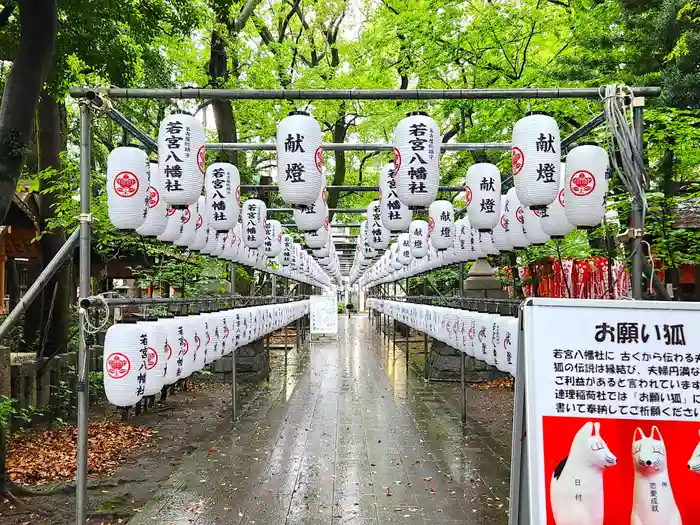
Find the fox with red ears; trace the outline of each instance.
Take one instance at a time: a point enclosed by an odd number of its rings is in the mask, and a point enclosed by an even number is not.
[[[632,447],[632,455],[634,470],[634,493],[631,517],[631,525],[682,525],[680,513],[674,497],[668,472],[668,463],[666,447],[662,436],[657,426],[652,426],[651,435],[647,437],[639,427],[634,431]]]
[[[554,471],[550,484],[550,503],[556,525],[603,525],[604,511],[603,472],[608,468],[616,465],[616,459],[600,435],[600,422],[586,422],[576,434],[571,445],[569,455],[561,461]]]

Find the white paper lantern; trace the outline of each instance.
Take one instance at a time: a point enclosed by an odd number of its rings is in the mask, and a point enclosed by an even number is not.
[[[576,228],[570,223],[566,217],[565,198],[565,191],[564,186],[566,181],[565,172],[565,164],[562,163],[561,168],[560,187],[557,199],[543,210],[540,219],[543,232],[553,238],[563,238]]]
[[[566,217],[572,225],[584,227],[594,227],[599,225],[605,215],[605,199],[608,187],[609,161],[607,152],[599,146],[590,144],[585,144],[573,148],[567,155],[564,195]]]
[[[144,396],[147,378],[146,369],[148,350],[148,339],[147,334],[143,327],[135,322],[115,324],[108,329],[105,337],[103,355],[103,378],[106,397],[111,404],[122,407],[127,407],[136,404]]]
[[[433,247],[437,250],[444,250],[453,245],[455,233],[454,222],[454,210],[452,205],[449,201],[443,200],[438,200],[430,204],[429,211],[429,218],[428,222],[431,242]]]
[[[226,246],[226,241],[228,237],[228,232],[216,232],[214,238],[215,236],[215,241],[216,245],[211,254],[212,256],[217,257],[221,257]]]
[[[397,260],[404,266],[408,266],[412,259],[410,233],[403,233],[399,235],[398,240],[399,249],[397,251]]]
[[[196,235],[196,228],[198,213],[197,208],[197,204],[188,206],[183,210],[180,234],[173,244],[184,247],[188,246],[194,242]]]
[[[559,128],[555,120],[549,115],[534,113],[520,119],[514,126],[512,138],[512,159],[513,177],[518,199],[522,205],[530,207],[546,206],[552,203],[557,196],[559,188],[561,153]]]
[[[196,321],[195,328],[195,347],[194,366],[194,371],[199,371],[203,369],[206,364],[206,355],[207,351],[206,346],[206,342],[209,337],[208,335],[206,318],[205,314],[201,314],[193,316]]]
[[[165,231],[167,224],[167,203],[161,197],[163,189],[162,178],[157,163],[150,163],[150,184],[147,196],[147,215],[143,224],[136,229],[137,233],[144,236],[157,236],[161,234]]]
[[[182,374],[182,367],[183,363],[182,356],[182,349],[179,338],[180,336],[179,332],[181,327],[180,321],[171,316],[158,320],[158,322],[164,324],[166,339],[166,350],[167,356],[166,365],[165,384],[168,385],[172,384],[179,380]]]
[[[106,181],[107,189],[108,212],[110,221],[116,229],[134,230],[143,225],[147,217],[148,203],[149,177],[150,167],[146,153],[136,147],[119,147],[111,151],[108,157]]]
[[[479,163],[470,167],[467,172],[465,198],[469,220],[472,227],[482,231],[491,231],[498,223],[500,209],[501,191],[501,177],[499,169],[495,165],[488,163]]]
[[[394,173],[394,165],[391,163],[385,165],[380,173],[379,184],[379,196],[381,217],[382,223],[386,229],[392,232],[406,231],[412,219],[412,211],[404,204],[400,200],[396,192],[396,187]]]
[[[162,171],[164,191],[163,196],[168,204],[177,207],[195,204],[202,191],[206,163],[205,140],[205,133],[202,123],[192,116],[183,114],[174,114],[167,117],[162,121],[159,131],[158,144],[159,166]]]
[[[531,245],[542,245],[549,241],[550,237],[543,232],[540,218],[542,211],[538,209],[534,209],[524,206],[523,211],[524,224],[523,222],[523,233]]]
[[[230,163],[217,162],[209,166],[206,171],[205,181],[206,201],[206,211],[205,215],[208,219],[211,226],[218,231],[229,231],[238,221],[240,210],[240,175],[238,169]]]
[[[425,113],[417,112],[410,114],[398,123],[394,133],[394,165],[397,196],[404,205],[426,207],[436,199],[439,183],[440,150],[442,140],[437,123]]]
[[[294,112],[279,122],[276,137],[277,165],[277,174],[280,196],[288,204],[292,206],[307,206],[313,204],[321,192],[323,163],[322,133],[320,126],[316,120],[307,113],[303,112]]]
[[[318,249],[323,248],[326,244],[328,240],[329,236],[329,225],[328,218],[326,218],[321,228],[314,232],[307,232],[304,234],[305,242],[308,247],[312,249]]]
[[[169,207],[167,211],[167,225],[165,231],[157,237],[158,240],[168,242],[173,242],[178,239],[181,234],[182,221],[185,209],[176,209]]]
[[[479,232],[470,226],[468,218],[464,218],[465,223],[465,227],[468,231],[465,230],[465,235],[468,242],[468,260],[475,260],[486,257],[487,254],[483,250],[481,245]]]
[[[197,216],[195,224],[195,238],[188,248],[193,251],[199,251],[205,248],[206,244],[206,231],[207,225],[203,216],[205,213],[206,204],[204,196],[200,196],[198,200],[197,209]]]
[[[530,244],[523,231],[524,217],[524,210],[518,199],[515,188],[508,189],[506,197],[506,204],[504,210],[506,219],[508,238],[514,250],[519,250],[525,248]]]
[[[501,200],[501,208],[499,214],[499,221],[492,231],[493,233],[492,237],[493,239],[494,247],[501,252],[505,251],[509,251],[513,249],[513,247],[510,241],[507,230],[508,226],[508,219],[505,212],[506,202],[505,195]]]
[[[411,255],[414,259],[420,259],[427,255],[429,247],[429,226],[427,222],[422,220],[413,220],[409,227]]]
[[[300,206],[294,209],[293,213],[294,221],[298,229],[303,232],[312,232],[316,231],[322,227],[324,222],[328,217],[328,208],[326,202],[327,198],[325,178],[323,176],[321,190],[314,202],[310,205],[306,206]]]
[[[280,222],[276,220],[268,220],[266,223],[265,234],[264,253],[270,258],[276,257],[282,251],[282,228]]]
[[[167,356],[165,327],[155,319],[136,323],[143,329],[147,336],[148,344],[146,364],[146,381],[144,397],[155,395],[160,391],[164,385]]]
[[[216,231],[208,226],[207,225],[205,233],[205,245],[200,251],[202,254],[211,255],[217,246],[216,237]]]
[[[373,248],[377,250],[382,251],[386,249],[390,242],[390,231],[386,228],[384,226],[382,219],[380,201],[376,200],[368,204],[367,211],[368,232],[370,239],[370,243]]]
[[[360,229],[360,234],[359,241],[363,255],[367,260],[371,260],[378,256],[376,250],[372,247],[371,240],[371,234],[369,230],[368,220],[364,220],[361,224]]]
[[[282,239],[282,247],[280,263],[284,267],[291,265],[293,254],[293,239],[288,234],[283,234]]]
[[[468,222],[465,218],[460,218],[455,223],[455,240],[453,244],[454,254],[454,258],[456,262],[464,262],[472,260],[471,253],[471,230]]]
[[[267,209],[266,205],[263,201],[256,199],[249,199],[244,202],[242,212],[242,229],[243,243],[248,247],[252,249],[256,249],[262,246],[265,240],[265,225],[267,218]]]
[[[506,354],[506,360],[508,371],[512,376],[515,376],[517,368],[517,355],[519,332],[519,327],[518,318],[507,318],[504,329],[504,334],[502,335],[502,339]]]
[[[494,244],[493,235],[491,232],[478,231],[477,229],[478,234],[479,242],[481,250],[483,251],[485,255],[498,255],[499,251]]]

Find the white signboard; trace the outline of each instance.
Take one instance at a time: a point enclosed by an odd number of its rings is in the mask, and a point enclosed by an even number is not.
[[[310,325],[311,334],[337,334],[338,328],[337,297],[328,295],[318,296],[310,296]]]
[[[510,523],[537,525],[595,525],[612,524],[677,525],[700,522],[700,507],[696,504],[700,485],[700,305],[689,303],[552,299],[528,299],[523,307],[520,355],[516,386],[513,471],[521,477],[511,485],[511,497],[515,496],[517,508]]]

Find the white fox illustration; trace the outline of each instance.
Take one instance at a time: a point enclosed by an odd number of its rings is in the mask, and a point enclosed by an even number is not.
[[[653,425],[650,436],[645,436],[641,429],[637,428],[634,433],[632,448],[632,456],[634,468],[634,493],[631,520],[631,525],[682,525],[682,520],[672,490],[667,468],[667,458],[665,444],[658,428]]]
[[[555,470],[550,483],[550,502],[556,525],[603,525],[604,515],[603,470],[616,464],[616,459],[600,435],[600,422],[587,422],[582,426],[573,439],[568,456],[561,461]]]
[[[699,442],[691,456],[688,462],[688,468],[693,472],[700,475],[700,442]],[[700,435],[700,430],[699,433]]]

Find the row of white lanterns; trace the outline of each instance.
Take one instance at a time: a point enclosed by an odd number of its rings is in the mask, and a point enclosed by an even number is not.
[[[108,329],[105,337],[103,355],[104,386],[107,399],[111,404],[122,407],[132,406],[146,396],[156,395],[164,387],[186,378],[221,358],[232,353],[235,349],[258,339],[309,313],[309,300],[295,302],[233,309],[222,311],[170,317],[147,321],[117,323]]]
[[[389,316],[448,345],[469,356],[485,362],[512,376],[516,374],[518,339],[518,318],[489,313],[484,313],[459,309],[371,298],[366,301],[369,308]]]

